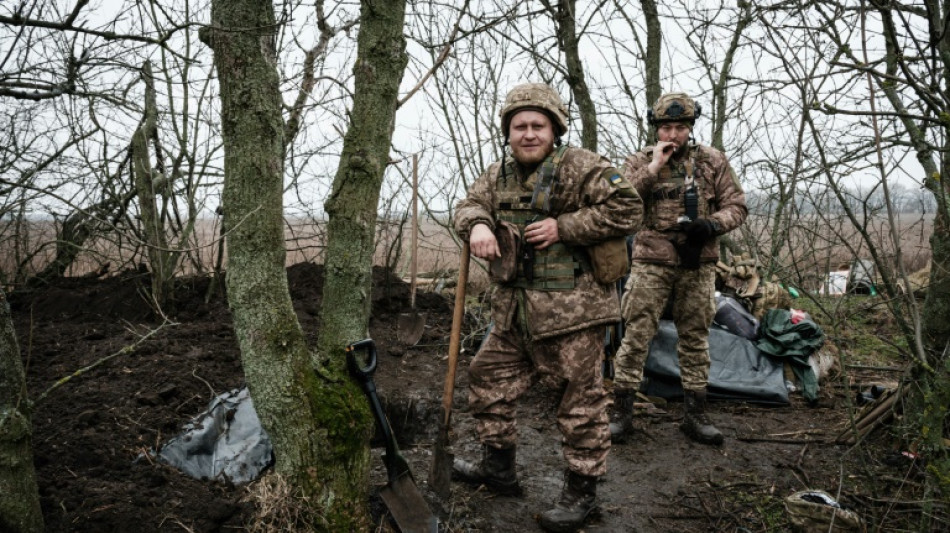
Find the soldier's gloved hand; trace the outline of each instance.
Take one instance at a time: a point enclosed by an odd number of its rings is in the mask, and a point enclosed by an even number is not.
[[[691,270],[697,270],[700,266],[700,258],[703,246],[701,244],[697,245],[693,245],[687,241],[682,244],[674,245],[680,260],[680,267]]]
[[[699,218],[689,223],[684,228],[686,235],[686,240],[688,245],[701,248],[705,243],[715,236],[716,232],[716,224],[710,219]]]

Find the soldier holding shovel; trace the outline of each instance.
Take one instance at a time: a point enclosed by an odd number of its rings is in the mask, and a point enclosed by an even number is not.
[[[626,273],[628,263],[623,237],[637,230],[643,213],[639,195],[607,159],[589,151],[562,145],[560,138],[567,130],[567,113],[557,93],[548,85],[532,83],[515,86],[507,95],[500,122],[512,155],[490,166],[473,184],[466,199],[457,204],[454,225],[459,235],[469,242],[472,255],[491,262],[493,328],[469,367],[470,380],[469,403],[484,454],[479,462],[455,461],[452,478],[482,485],[498,493],[519,494],[521,490],[515,467],[517,433],[514,402],[538,379],[557,385],[562,392],[557,412],[558,425],[563,436],[563,452],[568,464],[565,484],[556,506],[540,515],[541,526],[550,531],[574,531],[582,526],[594,505],[597,479],[605,473],[610,442],[607,413],[608,396],[604,389],[601,367],[605,326],[619,321],[618,296],[612,283]]]

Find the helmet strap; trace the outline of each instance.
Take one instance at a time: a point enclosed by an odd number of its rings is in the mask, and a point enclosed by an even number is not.
[[[509,144],[509,140],[508,135],[505,135],[501,146],[502,147],[501,170],[501,178],[503,182],[507,182],[506,167],[507,152],[506,148]]]

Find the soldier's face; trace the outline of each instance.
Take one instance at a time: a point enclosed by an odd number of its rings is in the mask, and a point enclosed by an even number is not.
[[[538,111],[530,110],[525,110],[516,113],[512,118],[510,123],[509,140],[513,156],[516,161],[524,165],[530,165],[542,162],[554,148],[554,132],[552,123],[546,114]]]
[[[677,153],[681,153],[687,145],[691,129],[690,125],[680,122],[667,122],[659,125],[657,132],[658,141],[671,142],[675,144]]]

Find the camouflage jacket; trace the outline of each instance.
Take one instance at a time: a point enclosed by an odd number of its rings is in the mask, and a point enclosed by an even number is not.
[[[557,219],[558,231],[561,243],[578,246],[587,246],[611,238],[631,234],[639,228],[642,217],[642,203],[636,192],[606,158],[581,148],[568,148],[559,164],[559,180],[551,202],[551,216]],[[616,322],[620,319],[618,298],[614,285],[603,285],[595,281],[591,272],[585,271],[577,273],[573,290],[547,291],[518,288],[508,285],[494,285],[492,297],[492,320],[499,331],[508,331],[518,319],[530,338],[541,339],[576,331],[596,325]],[[455,230],[465,240],[469,239],[470,230],[476,223],[483,223],[495,230],[499,208],[496,192],[502,163],[496,162],[473,183],[466,198],[457,204],[454,219]],[[507,180],[518,180],[530,196],[532,189],[530,176],[521,175],[517,165],[507,164]]]
[[[632,260],[641,262],[674,265],[679,264],[679,257],[673,244],[685,241],[685,234],[675,222],[678,216],[685,213],[682,183],[661,175],[651,174],[648,169],[652,156],[652,146],[627,158],[623,170],[625,178],[636,188],[644,203],[644,228],[636,234]],[[694,166],[694,176],[699,196],[699,217],[714,221],[718,226],[716,238],[710,240],[703,247],[700,258],[701,262],[716,262],[719,256],[719,235],[725,234],[741,225],[745,220],[747,213],[744,193],[734,172],[723,153],[713,148],[696,144],[691,149]],[[682,163],[671,163],[668,167]]]

